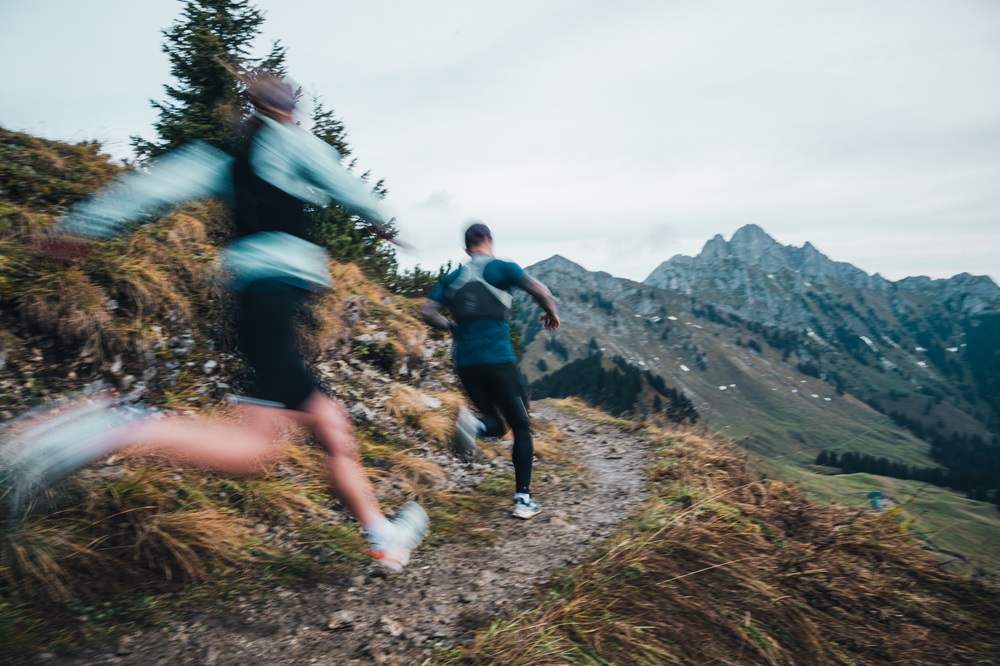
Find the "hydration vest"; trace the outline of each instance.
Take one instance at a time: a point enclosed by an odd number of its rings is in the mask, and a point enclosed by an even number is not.
[[[489,255],[477,254],[462,266],[457,277],[447,288],[446,295],[452,315],[456,320],[471,319],[484,319],[510,321],[513,298],[511,294],[488,283],[483,276],[485,267],[495,259]]]

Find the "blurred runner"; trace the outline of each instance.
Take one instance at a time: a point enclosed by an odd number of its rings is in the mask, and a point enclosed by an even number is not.
[[[389,236],[370,188],[343,168],[340,153],[294,123],[295,91],[286,80],[262,75],[247,88],[255,112],[247,123],[243,148],[231,156],[198,141],[181,148],[124,177],[73,210],[41,249],[50,255],[72,258],[84,247],[72,237],[103,239],[122,233],[127,224],[186,201],[217,196],[231,205],[235,223],[235,238],[223,251],[224,264],[232,276],[238,306],[237,343],[256,375],[256,389],[241,400],[246,416],[244,425],[178,417],[152,418],[147,412],[108,401],[87,402],[40,422],[4,444],[10,455],[6,465],[15,487],[13,503],[25,506],[38,491],[91,462],[126,447],[168,456],[174,460],[234,473],[260,472],[280,454],[274,438],[288,422],[304,426],[316,433],[326,449],[330,479],[335,493],[362,524],[374,557],[389,570],[400,570],[426,532],[428,519],[422,508],[411,501],[391,521],[383,515],[359,461],[352,423],[342,404],[321,392],[297,350],[294,317],[310,293],[332,288],[326,251],[311,242],[312,230],[305,206],[337,204],[371,224],[382,237]]]

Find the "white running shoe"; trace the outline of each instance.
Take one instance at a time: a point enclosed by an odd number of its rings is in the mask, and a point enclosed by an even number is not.
[[[151,411],[141,408],[117,406],[114,399],[93,400],[70,401],[59,407],[36,411],[22,417],[4,434],[0,449],[0,473],[5,479],[6,491],[10,493],[9,510],[15,515],[29,510],[37,494],[90,463],[110,453],[115,444],[113,434],[124,426],[149,415]]]
[[[514,517],[525,520],[530,520],[542,510],[540,504],[535,500],[521,496],[515,496],[513,507],[511,514]]]
[[[379,540],[371,542],[371,554],[382,567],[394,573],[401,571],[409,562],[411,553],[426,535],[429,519],[423,508],[415,502],[408,502],[390,521],[393,528],[389,534]]]
[[[466,462],[471,462],[479,458],[479,450],[477,439],[481,431],[481,421],[473,415],[471,411],[462,405],[456,423],[457,436],[456,451],[459,458]]]

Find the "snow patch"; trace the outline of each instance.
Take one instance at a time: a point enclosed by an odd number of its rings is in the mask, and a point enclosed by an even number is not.
[[[901,349],[901,347],[887,336],[886,335],[882,335],[881,337],[885,342],[891,346],[896,349]]]

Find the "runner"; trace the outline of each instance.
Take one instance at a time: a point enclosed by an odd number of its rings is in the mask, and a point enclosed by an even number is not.
[[[486,224],[474,223],[465,232],[466,251],[471,261],[443,277],[425,301],[420,313],[428,324],[438,329],[451,331],[454,336],[454,358],[457,373],[470,399],[480,414],[479,419],[463,407],[457,421],[459,455],[469,461],[478,455],[477,436],[498,437],[506,431],[501,415],[513,432],[514,440],[512,454],[516,484],[512,516],[528,520],[539,513],[541,506],[529,496],[533,459],[533,440],[527,408],[527,394],[515,361],[509,326],[512,300],[511,287],[518,287],[530,294],[544,311],[540,318],[546,330],[556,330],[560,324],[553,297],[547,288],[514,263],[495,259],[492,234]],[[441,312],[447,306],[456,322],[449,321]]]
[[[6,466],[17,481],[17,495],[25,498],[88,463],[126,447],[232,473],[259,472],[280,453],[274,441],[280,429],[290,422],[312,429],[326,448],[330,479],[335,493],[362,524],[373,555],[387,570],[400,571],[426,532],[428,518],[420,505],[410,502],[390,521],[382,513],[358,459],[353,427],[345,408],[320,390],[296,348],[295,315],[310,293],[332,288],[326,251],[312,243],[307,204],[327,205],[333,201],[385,233],[375,197],[366,185],[344,169],[338,152],[294,123],[295,93],[290,83],[264,75],[247,89],[255,110],[247,126],[244,147],[232,157],[203,143],[192,143],[153,162],[147,170],[133,172],[73,210],[41,250],[55,256],[74,256],[83,247],[71,237],[106,238],[119,234],[128,223],[185,201],[215,196],[229,202],[233,212],[237,238],[223,251],[224,263],[232,275],[238,306],[238,346],[255,372],[257,387],[250,397],[242,398],[246,425],[178,417],[155,418],[109,401],[85,404],[24,432],[4,448],[15,453]]]

